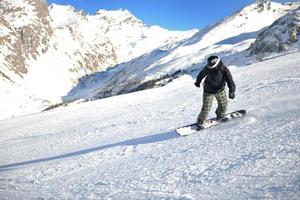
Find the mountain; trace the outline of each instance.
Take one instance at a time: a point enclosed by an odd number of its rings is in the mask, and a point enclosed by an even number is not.
[[[57,37],[62,38],[70,37],[70,44],[66,47],[62,41],[57,41],[55,45],[57,49],[61,49],[65,47],[64,51],[68,53],[73,52],[71,55],[72,59],[77,58],[78,62],[82,62],[84,69],[93,66],[96,68],[102,67],[102,69],[91,69],[91,71],[101,71],[120,63],[130,60],[162,45],[183,39],[195,33],[195,31],[182,32],[178,31],[169,31],[157,26],[149,27],[135,17],[127,10],[122,10],[110,11],[100,10],[94,15],[90,15],[86,14],[82,11],[77,12],[72,6],[64,6],[53,4],[48,8],[52,19],[52,26],[56,30],[61,31],[61,29],[67,32],[66,34],[58,32]],[[95,55],[102,55],[103,59],[95,59]],[[89,57],[82,59],[85,55],[91,55]],[[160,33],[160,37],[156,36]]]
[[[278,53],[286,51],[293,48],[298,51],[300,47],[299,39],[300,31],[300,5],[298,8],[290,12],[286,15],[282,17],[275,21],[272,25],[262,32],[259,35],[253,44],[249,48],[250,54],[262,58],[273,53]]]
[[[131,59],[163,45],[172,44],[192,36],[196,30],[186,31],[169,31],[157,26],[148,27],[126,10],[108,11],[100,10],[94,15],[87,14],[82,11],[77,11],[72,7],[53,4],[48,8],[44,0],[6,0],[1,2],[1,25],[0,45],[2,53],[0,59],[0,96],[2,100],[0,107],[0,118],[4,118],[43,110],[53,104],[61,102],[61,97],[65,95],[78,83],[78,79],[85,75],[104,70]]]
[[[172,46],[169,45],[163,46],[128,62],[121,64],[114,68],[104,72],[96,73],[81,78],[78,85],[74,88],[63,98],[64,102],[81,101],[92,100],[111,96],[150,88],[164,85],[181,75],[187,73],[192,75],[196,68],[198,70],[205,65],[206,59],[209,54],[216,54],[220,55],[227,65],[242,66],[248,63],[255,62],[256,59],[251,57],[248,49],[252,42],[258,37],[259,33],[266,29],[276,20],[286,15],[290,15],[289,12],[294,10],[300,6],[300,3],[279,4],[274,2],[267,1],[265,2],[256,2],[248,6],[219,22],[209,26],[200,31],[192,37]]]
[[[300,195],[299,187],[300,115],[299,105],[300,95],[300,70],[294,68],[300,63],[300,53],[297,52],[232,70],[233,76],[237,86],[236,99],[230,100],[228,111],[247,109],[245,118],[224,124],[187,137],[180,137],[174,132],[175,128],[195,121],[202,103],[202,90],[193,86],[194,79],[190,75],[181,76],[166,86],[80,104],[76,104],[46,112],[4,120],[0,121],[0,195],[2,200],[45,199],[218,199],[297,199]],[[210,117],[214,116],[215,102]]]
[[[49,50],[49,38],[54,34],[49,20],[50,20],[48,9],[44,1],[42,0],[2,0],[0,3],[0,60],[0,96],[1,100],[0,109],[0,118],[9,117],[15,114],[21,114],[23,110],[30,110],[30,112],[37,112],[41,110],[39,106],[43,102],[35,102],[30,91],[23,89],[23,81],[24,79],[30,71],[30,62],[37,59]],[[27,102],[33,102],[31,108],[28,108]]]
[[[0,59],[1,62],[0,67],[0,78],[7,81],[12,84],[16,83],[19,78],[23,78],[28,71],[27,59],[31,58],[35,59],[48,49],[47,45],[52,34],[52,29],[49,22],[49,15],[47,7],[43,0],[30,0],[26,1],[16,0],[2,0],[0,3],[1,8],[0,11],[0,28],[1,26],[0,39],[1,50]]]
[[[197,33],[189,43],[190,44],[197,44],[197,48],[204,48],[210,45],[219,44],[226,44],[237,43],[243,40],[250,39],[255,39],[259,32],[273,23],[277,19],[288,13],[291,9],[292,10],[296,9],[299,3],[289,4],[280,4],[275,2],[267,1],[262,2],[258,1],[240,10],[228,17],[214,24],[208,26],[202,30]]]

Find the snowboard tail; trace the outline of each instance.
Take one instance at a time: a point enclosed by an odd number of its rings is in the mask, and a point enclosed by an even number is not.
[[[205,129],[225,123],[234,119],[240,118],[246,115],[246,110],[239,110],[226,114],[227,115],[223,118],[225,119],[220,120],[216,118],[208,119],[201,127],[196,124],[198,123],[195,123],[180,127],[175,129],[175,132],[181,136],[184,136],[192,134]]]

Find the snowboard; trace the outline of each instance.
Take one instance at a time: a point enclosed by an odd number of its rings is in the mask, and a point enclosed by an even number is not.
[[[197,124],[198,123],[195,123],[177,128],[175,130],[176,133],[181,136],[186,136],[191,134],[196,133],[202,130],[209,128],[225,123],[234,119],[240,118],[246,115],[246,110],[239,110],[226,114],[226,115],[224,119],[220,120],[216,118],[209,119],[204,123],[202,127],[198,127]]]

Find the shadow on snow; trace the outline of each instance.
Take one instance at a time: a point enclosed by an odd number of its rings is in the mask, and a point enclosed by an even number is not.
[[[83,150],[68,153],[60,155],[43,158],[37,159],[21,162],[10,164],[0,166],[0,172],[3,171],[7,171],[12,170],[17,167],[29,165],[39,163],[67,158],[78,156],[95,152],[115,147],[124,146],[133,146],[137,145],[148,144],[164,141],[171,140],[179,136],[173,131],[169,131],[167,132],[166,132],[154,135],[140,137],[119,142],[104,145]]]

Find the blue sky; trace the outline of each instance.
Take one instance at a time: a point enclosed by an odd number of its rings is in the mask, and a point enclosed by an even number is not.
[[[64,5],[71,5],[78,10],[84,10],[88,13],[93,14],[99,9],[114,10],[121,8],[128,10],[138,18],[148,25],[157,25],[172,30],[188,30],[194,28],[200,29],[225,17],[255,1],[253,0],[48,0],[48,4],[54,3]],[[296,0],[278,0],[275,2],[290,2]]]

